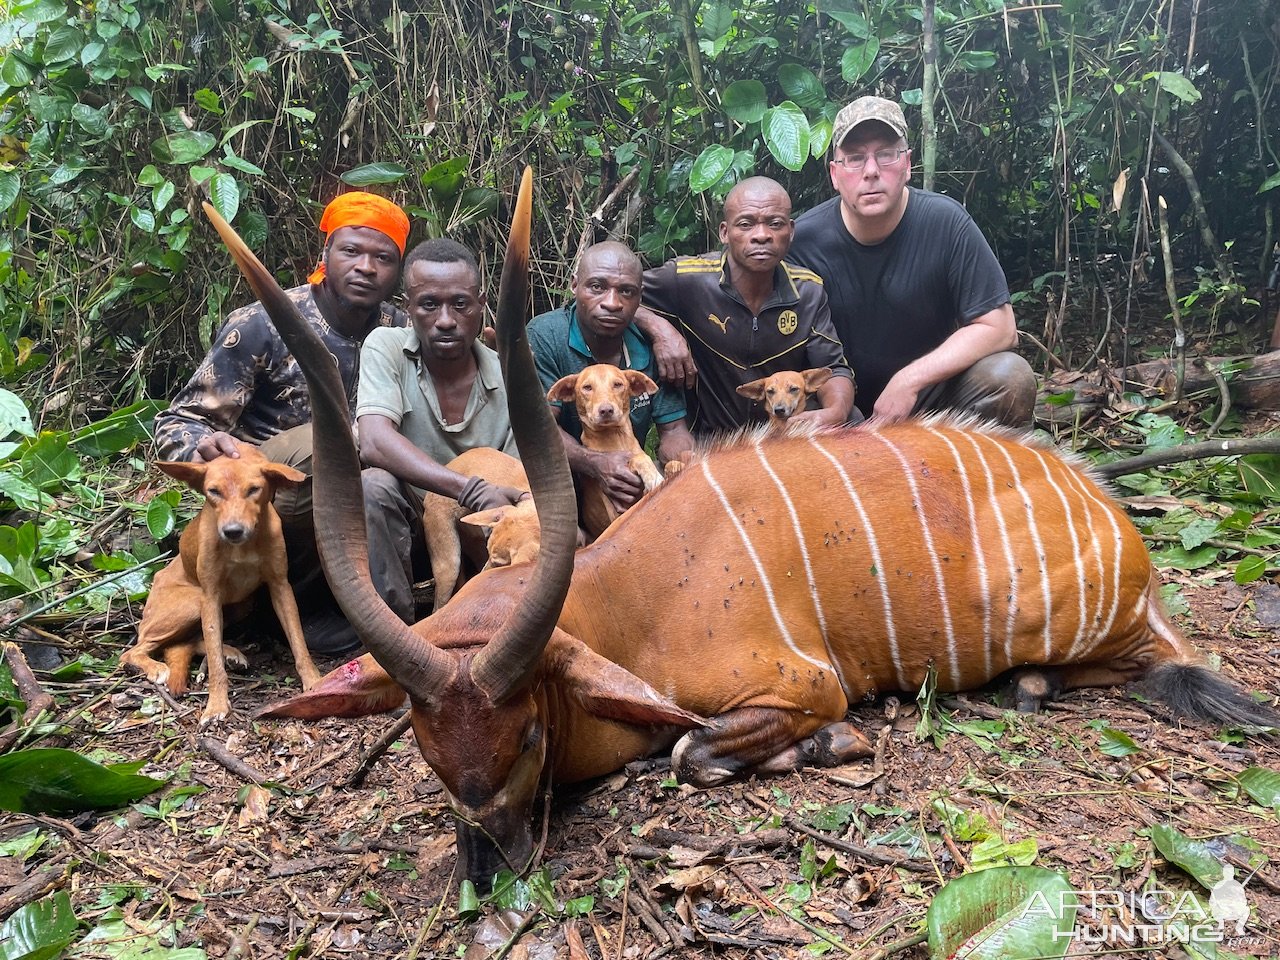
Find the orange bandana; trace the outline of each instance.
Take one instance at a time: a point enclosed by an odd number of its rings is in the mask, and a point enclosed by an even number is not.
[[[395,242],[403,256],[410,228],[408,217],[400,207],[383,197],[366,192],[354,191],[337,196],[325,209],[318,228],[328,237],[335,231],[346,226],[368,227],[383,233]],[[319,284],[326,276],[324,263],[323,258],[308,278],[311,284]]]

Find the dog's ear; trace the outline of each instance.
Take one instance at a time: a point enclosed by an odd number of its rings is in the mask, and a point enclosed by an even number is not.
[[[549,401],[564,403],[574,401],[578,374],[563,377],[554,383],[548,392],[547,396]]]
[[[827,367],[804,370],[803,375],[806,392],[811,393],[815,392],[829,380],[833,375],[831,369]]]
[[[631,396],[651,395],[658,391],[658,387],[655,382],[641,371],[633,370],[627,370],[622,372],[629,385]]]
[[[507,514],[516,509],[513,505],[507,505],[466,515],[460,518],[460,522],[490,529],[498,524]]]
[[[207,464],[199,464],[183,461],[158,461],[154,464],[159,470],[172,477],[187,484],[192,488],[198,491],[202,491]]]
[[[280,463],[270,462],[262,466],[262,474],[279,487],[294,487],[308,479],[306,474],[292,467]]]
[[[737,393],[752,400],[758,401],[762,400],[764,396],[765,386],[768,378],[762,378],[736,387]]]

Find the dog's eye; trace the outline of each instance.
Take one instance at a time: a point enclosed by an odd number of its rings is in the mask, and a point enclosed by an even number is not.
[[[252,498],[258,496],[261,492],[263,488],[259,485],[253,485],[246,492],[246,497]]]
[[[207,498],[214,499],[222,499],[222,493],[220,489],[216,487],[209,487],[204,491]]]
[[[593,389],[592,384],[585,384],[581,386],[582,393],[591,393]]]
[[[788,388],[788,393],[795,394],[799,393],[799,388],[793,385]]]

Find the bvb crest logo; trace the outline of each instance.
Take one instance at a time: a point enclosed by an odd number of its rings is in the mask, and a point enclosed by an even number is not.
[[[784,335],[790,335],[796,331],[798,324],[798,317],[795,311],[789,310],[784,310],[779,316],[777,324],[779,332]]]

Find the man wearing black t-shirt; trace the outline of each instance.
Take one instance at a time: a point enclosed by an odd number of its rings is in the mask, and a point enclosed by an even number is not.
[[[1035,376],[1026,361],[1012,351],[1018,338],[1004,273],[978,227],[959,203],[945,196],[907,186],[912,165],[904,115],[897,103],[868,95],[849,104],[836,116],[830,177],[839,195],[798,217],[789,259],[822,276],[834,324],[857,382],[856,404],[865,416],[887,421],[944,408],[973,412],[1011,426],[1031,427],[1036,389]]]

